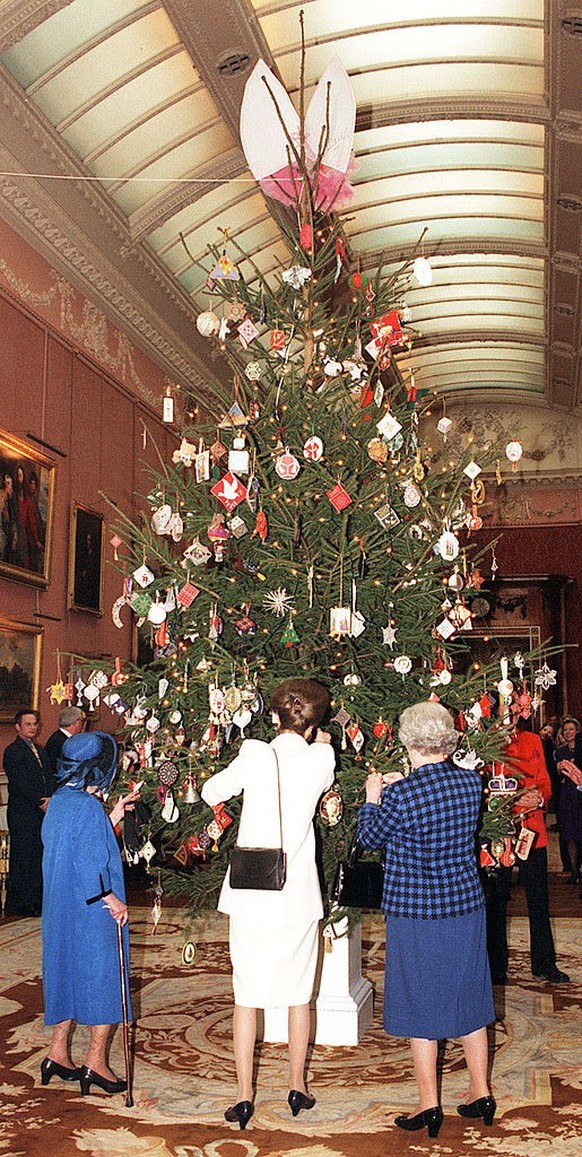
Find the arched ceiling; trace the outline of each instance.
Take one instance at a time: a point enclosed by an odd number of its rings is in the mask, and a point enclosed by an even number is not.
[[[255,61],[262,56],[297,100],[301,58],[300,10],[305,27],[307,99],[331,58],[338,55],[349,72],[357,103],[354,200],[343,214],[352,256],[367,273],[381,262],[396,266],[412,253],[424,229],[423,251],[434,269],[432,286],[411,288],[407,301],[418,336],[400,368],[413,364],[416,384],[460,397],[535,402],[576,410],[582,403],[581,347],[582,95],[582,8],[568,0],[409,0],[402,7],[379,0],[113,0],[5,0],[0,23],[0,213],[121,326],[178,381],[202,398],[212,380],[226,371],[194,326],[197,313],[208,306],[201,263],[224,227],[267,276],[289,265],[276,204],[263,198],[247,168],[237,132],[243,87]]]

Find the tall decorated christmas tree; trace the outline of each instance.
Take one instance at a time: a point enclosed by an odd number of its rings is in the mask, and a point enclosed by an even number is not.
[[[240,130],[249,163],[267,195],[278,200],[289,260],[266,277],[224,228],[200,275],[212,297],[197,326],[226,360],[232,377],[228,391],[213,384],[206,414],[184,412],[174,454],[153,472],[140,523],[122,517],[117,527],[124,590],[115,609],[128,602],[153,653],[150,662],[115,672],[105,697],[135,758],[152,815],[146,858],[167,868],[165,887],[183,892],[193,909],[214,903],[236,830],[237,801],[213,812],[199,800],[200,782],[233,759],[243,738],[275,735],[268,706],[271,689],[288,677],[311,677],[325,683],[334,698],[330,728],[337,753],[337,783],[321,802],[317,819],[325,880],[329,888],[337,861],[349,846],[367,771],[401,769],[404,756],[397,743],[397,719],[404,706],[433,695],[452,710],[466,738],[464,759],[487,754],[495,740],[486,727],[489,697],[465,656],[480,586],[478,533],[484,488],[480,473],[491,457],[475,461],[472,446],[455,462],[446,462],[447,417],[437,422],[437,447],[425,421],[436,397],[417,395],[412,377],[403,382],[394,356],[415,339],[405,297],[417,251],[388,276],[380,267],[368,280],[350,251],[338,211],[345,202],[353,125],[349,80],[336,60],[322,79],[306,115],[297,111],[262,61],[248,81]],[[268,161],[255,145],[257,136],[269,145]]]

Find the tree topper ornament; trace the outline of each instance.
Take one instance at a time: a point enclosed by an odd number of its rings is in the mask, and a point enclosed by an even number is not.
[[[240,134],[243,150],[250,169],[265,194],[287,205],[295,205],[300,198],[303,182],[307,178],[316,206],[323,211],[340,208],[351,199],[352,192],[347,175],[353,163],[352,146],[355,126],[356,100],[347,72],[339,59],[334,57],[321,76],[302,123],[288,93],[262,59],[258,61],[245,86],[240,117]]]

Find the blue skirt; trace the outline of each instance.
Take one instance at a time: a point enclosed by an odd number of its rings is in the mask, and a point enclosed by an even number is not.
[[[492,1022],[495,1017],[491,979],[486,947],[485,908],[463,916],[434,919],[422,919],[387,916],[386,964],[384,1000],[384,1027],[391,1035],[436,1040],[465,1036]]]

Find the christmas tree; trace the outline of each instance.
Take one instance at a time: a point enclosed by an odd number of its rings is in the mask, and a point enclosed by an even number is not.
[[[395,355],[415,340],[405,299],[416,251],[396,271],[379,269],[368,280],[352,255],[337,211],[346,188],[345,163],[334,169],[326,152],[334,106],[334,72],[310,150],[303,117],[299,139],[284,131],[286,166],[266,189],[287,205],[283,226],[289,260],[266,277],[224,228],[222,246],[211,246],[202,272],[213,305],[198,317],[198,328],[227,360],[232,377],[229,392],[213,384],[207,414],[184,412],[175,454],[153,472],[140,523],[122,517],[117,527],[124,593],[154,654],[149,662],[117,671],[106,700],[122,726],[152,813],[150,850],[168,870],[164,887],[183,892],[193,909],[214,903],[235,836],[238,802],[211,812],[199,799],[200,782],[234,758],[243,737],[273,738],[268,701],[272,688],[288,677],[311,677],[327,685],[333,697],[332,733],[337,752],[337,782],[321,803],[318,823],[325,881],[329,888],[337,861],[349,848],[367,772],[403,769],[403,754],[394,738],[402,708],[432,694],[452,710],[466,738],[465,757],[469,763],[500,748],[500,737],[486,728],[489,705],[481,673],[473,672],[466,644],[482,580],[478,567],[478,507],[486,495],[479,475],[494,455],[489,448],[476,463],[471,446],[452,464],[432,445],[426,420],[436,397],[417,395],[412,377],[402,381]],[[280,122],[282,99],[267,75],[266,88]],[[444,441],[451,422],[437,422]]]

